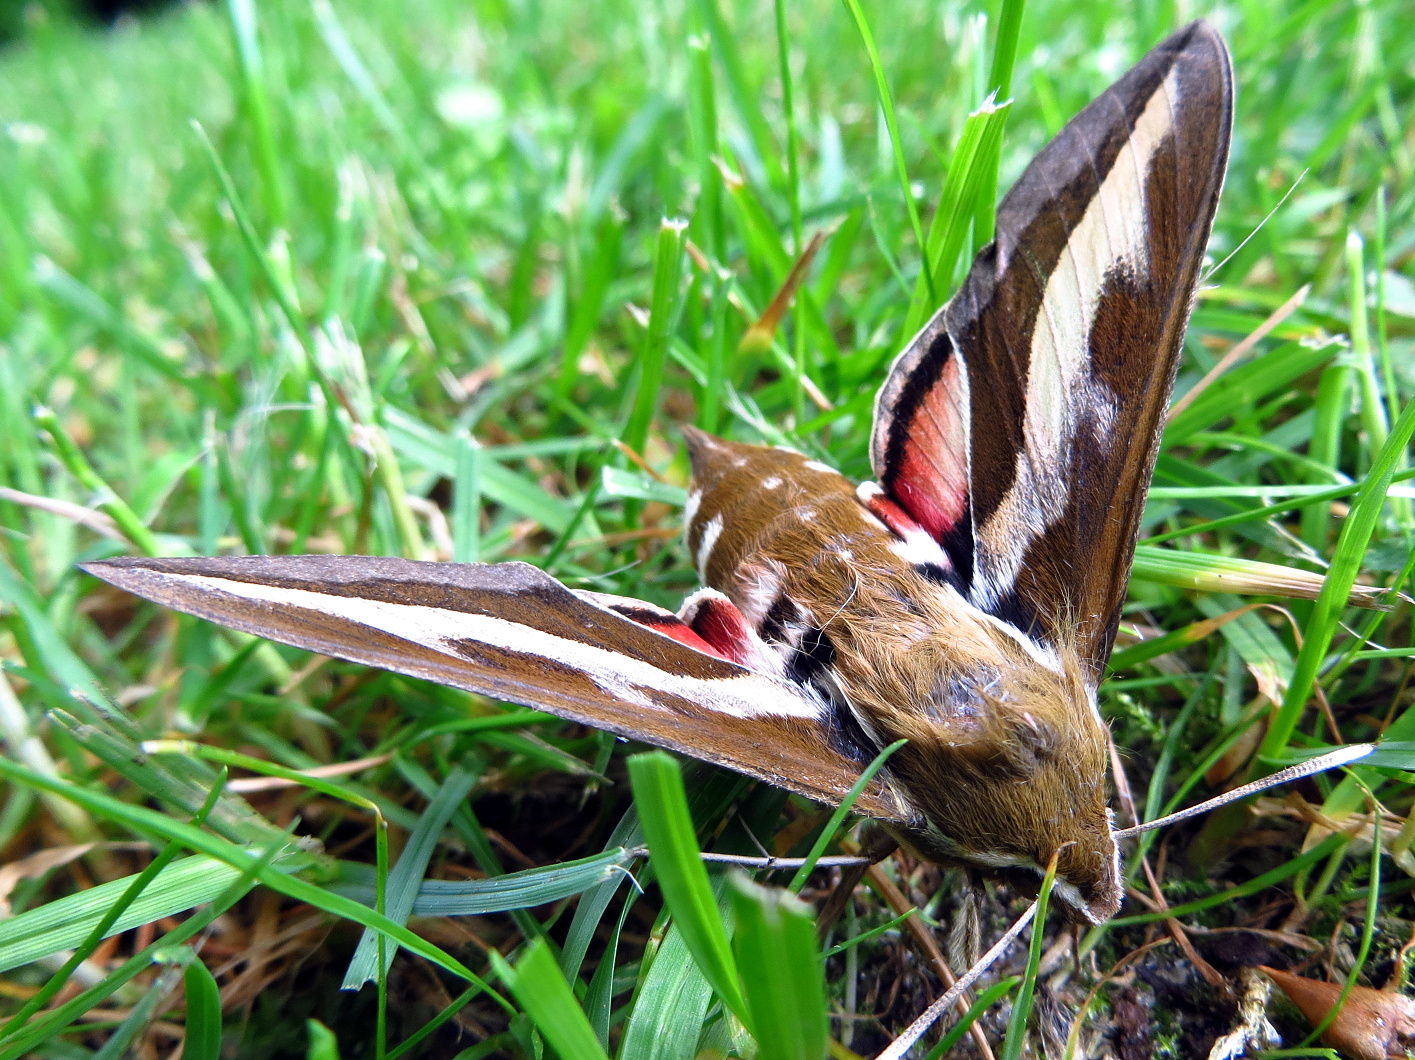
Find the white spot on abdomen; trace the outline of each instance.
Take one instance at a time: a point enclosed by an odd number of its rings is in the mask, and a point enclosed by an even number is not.
[[[695,559],[696,566],[700,577],[705,578],[706,567],[723,528],[723,517],[719,514],[713,516],[703,528]]]

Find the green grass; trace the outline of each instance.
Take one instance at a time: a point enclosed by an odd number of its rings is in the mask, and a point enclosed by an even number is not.
[[[686,811],[660,766],[636,766],[637,813],[615,741],[551,718],[289,651],[136,603],[75,574],[74,562],[113,554],[330,551],[535,562],[571,584],[676,604],[694,582],[675,531],[687,468],[675,424],[798,447],[865,478],[870,401],[887,363],[990,229],[992,201],[1054,130],[1176,24],[1176,5],[1034,0],[1031,4],[835,3],[276,3],[229,0],[93,34],[40,18],[0,59],[0,487],[0,859],[11,862],[71,844],[100,844],[51,863],[23,862],[0,933],[0,1056],[170,1055],[184,1026],[189,1056],[542,1056],[694,1057],[702,1049],[767,1056],[814,1056],[820,1024],[784,1020],[823,989],[800,905],[694,863],[697,845],[753,854],[756,841],[804,855],[827,822],[812,806],[705,768],[690,768]],[[1306,283],[1307,299],[1172,421],[1161,456],[1126,623],[1171,633],[1162,648],[1121,646],[1115,687],[1100,694],[1145,816],[1204,797],[1210,766],[1263,773],[1289,753],[1342,739],[1415,741],[1408,689],[1411,608],[1346,609],[1352,580],[1403,585],[1414,559],[1406,452],[1415,418],[1414,46],[1398,4],[1199,5],[1231,41],[1239,93],[1234,154],[1176,393],[1183,393]],[[1241,811],[1144,840],[1174,914],[1197,930],[1248,923],[1327,939],[1347,924],[1334,972],[1344,983],[1382,985],[1409,930],[1412,803],[1402,750],[1300,792],[1331,815],[1383,813],[1378,852],[1266,818],[1256,846]],[[833,1055],[875,1052],[942,990],[884,904],[863,891],[829,943],[869,936],[824,963]],[[1076,1013],[1100,974],[1156,935],[1159,915],[1132,901],[1118,920],[1083,937],[1081,974],[1036,960],[1063,930],[1054,920],[988,981],[1021,983],[975,1013],[981,1033],[1014,1056],[1024,1043],[1008,997],[1051,998]],[[1159,996],[1154,1040],[1178,1027],[1191,1053],[1230,1028],[1198,987],[1190,1006]],[[772,342],[741,341],[815,232],[828,235]],[[957,907],[957,878],[898,858],[886,870],[934,922]],[[1306,598],[1243,611],[1272,575],[1246,560],[1307,572]],[[1111,990],[1102,986],[1076,1039],[1090,1041],[1112,1025]],[[997,889],[985,905],[985,933],[1009,920],[1018,896]],[[1191,976],[1172,943],[1137,958]],[[368,759],[358,770],[287,784],[303,770]],[[980,110],[992,88],[1011,84],[1011,106]],[[817,871],[801,893],[818,902],[831,878]],[[665,480],[644,473],[613,442],[622,440]]]

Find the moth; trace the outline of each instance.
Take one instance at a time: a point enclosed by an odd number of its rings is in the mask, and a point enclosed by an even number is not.
[[[854,486],[832,468],[791,451],[726,441],[685,427],[692,468],[685,537],[704,585],[674,613],[638,600],[570,589],[526,563],[460,565],[350,556],[117,559],[83,565],[86,572],[159,604],[287,644],[524,705],[715,763],[822,802],[839,802],[882,747],[907,739],[854,805],[922,857],[1033,883],[1056,854],[1058,895],[1080,919],[1099,923],[1117,912],[1123,892],[1107,790],[1108,736],[1095,696],[1115,636],[1147,487],[1228,156],[1233,80],[1223,40],[1201,21],[1166,39],[1065,126],[1031,163],[998,206],[995,241],[980,252],[959,290],[895,359],[876,400],[869,458],[877,481]]]

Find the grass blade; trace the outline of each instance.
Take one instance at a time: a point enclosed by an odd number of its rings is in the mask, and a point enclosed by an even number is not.
[[[127,1055],[129,1047],[139,1035],[145,1032],[156,1015],[159,1003],[164,999],[175,980],[174,969],[168,968],[155,978],[143,995],[122,1020],[99,1049],[92,1054],[92,1060],[120,1060]],[[191,957],[190,951],[184,951],[182,956]]]
[[[661,751],[633,756],[629,761],[630,778],[642,828],[649,846],[655,871],[669,909],[690,953],[722,1001],[744,1024],[750,1025],[731,948],[698,848],[679,767],[671,757]]]
[[[264,202],[272,223],[278,226],[284,224],[287,213],[269,96],[266,90],[255,0],[227,0],[226,8],[233,35],[244,104],[251,127],[250,141],[254,148],[265,194]]]
[[[254,872],[259,882],[298,901],[308,902],[330,913],[383,932],[403,946],[449,972],[471,982],[481,982],[480,978],[453,957],[398,924],[358,903],[304,880],[254,860],[250,852],[148,808],[126,804],[109,796],[41,776],[0,757],[0,775],[11,781],[54,792],[73,800],[94,814],[135,829],[163,836],[240,870]]]
[[[1003,0],[989,78],[989,95],[993,99],[1011,103],[1011,80],[1016,57],[1025,0]],[[999,143],[984,154],[982,161],[979,188],[975,205],[972,249],[974,254],[993,239],[996,207],[998,172],[1001,158],[999,129]],[[1006,122],[1005,111],[1001,121]]]
[[[481,772],[481,768],[469,769],[463,763],[452,769],[419,819],[388,877],[384,913],[391,920],[404,924],[413,911],[427,866],[442,833],[456,810],[462,805]],[[377,938],[374,932],[366,930],[361,937],[342,982],[341,989],[354,990],[375,979],[378,973],[376,962]],[[395,948],[389,946],[382,955],[382,972],[387,973],[395,954]]]
[[[493,964],[515,997],[562,1060],[608,1060],[606,1055],[545,942],[536,941],[512,969],[492,950]]]
[[[107,908],[64,964],[6,1023],[2,1033],[6,1036],[13,1034],[67,984],[71,975],[93,952],[102,940],[120,930],[114,926],[163,872],[179,852],[178,844],[169,842],[141,873],[137,874]],[[73,907],[61,914],[55,907],[67,900],[61,900],[31,911],[30,925],[43,918],[69,934],[84,928],[85,918]],[[226,781],[223,773],[191,823],[199,827],[214,808]],[[81,904],[93,909],[96,887],[68,898],[71,907]],[[19,946],[5,946],[6,956],[0,960],[16,960],[21,951]],[[7,920],[5,927],[14,932],[16,922],[24,918],[24,914]],[[204,873],[201,881],[203,888],[210,888],[213,881]],[[224,883],[229,874],[217,872],[215,876],[217,882]],[[51,934],[41,945],[53,946],[55,940]],[[135,925],[151,921],[134,918]],[[164,889],[157,889],[156,895],[161,897]],[[48,949],[44,956],[57,951]],[[68,948],[61,944],[58,949]]]
[[[1415,431],[1415,401],[1407,404],[1382,447],[1378,451],[1340,533],[1331,564],[1308,621],[1287,695],[1273,718],[1260,749],[1262,755],[1273,759],[1285,748],[1303,712],[1361,566],[1367,547],[1386,502],[1386,493]]]
[[[929,269],[916,283],[902,331],[906,339],[915,335],[938,308],[951,285],[956,266],[983,196],[995,194],[997,157],[1010,103],[997,104],[989,100],[967,118],[949,163],[938,206],[930,225],[927,248]],[[926,279],[935,277],[938,290],[931,292]]]
[[[626,866],[639,854],[618,846],[600,854],[576,860],[470,881],[420,880],[409,915],[428,917],[478,915],[541,906],[581,893],[609,881],[620,883],[626,876]],[[332,885],[333,890],[369,905],[373,905],[374,889],[364,864],[341,862],[341,879]]]
[[[658,401],[669,337],[676,322],[680,298],[685,221],[665,219],[660,226],[655,249],[653,282],[648,322],[638,359],[639,372],[632,411],[623,432],[623,442],[636,453],[644,453],[650,424]]]
[[[671,922],[663,939],[651,956],[651,962],[634,995],[632,1009],[619,1046],[618,1055],[622,1060],[694,1060],[700,1055],[704,1026],[713,1003],[713,988],[691,954],[678,923]],[[725,885],[726,876],[714,876],[715,892]]]
[[[808,879],[815,863],[823,853],[848,815],[855,800],[892,755],[906,744],[907,740],[901,739],[884,748],[861,774],[832,815],[809,852],[804,862],[794,875],[787,887],[788,891],[794,894],[798,893]]]
[[[21,966],[67,949],[82,946],[89,934],[103,928],[101,938],[170,916],[214,900],[240,875],[239,870],[207,857],[187,857],[159,870],[154,879],[143,880],[141,874],[110,881],[5,919],[0,928],[0,970]],[[130,889],[135,891],[132,898],[126,897]]]
[[[221,1052],[222,1016],[219,989],[213,976],[199,957],[193,955],[183,972],[185,999],[185,1035],[181,1060],[218,1060]]]
[[[825,1053],[827,1035],[824,974],[816,942],[813,917],[809,909],[787,891],[760,887],[739,875],[732,879],[731,894],[736,923],[734,947],[761,1060],[820,1060]]]
[[[337,1039],[331,1030],[316,1019],[310,1018],[306,1020],[308,1042],[306,1053],[306,1060],[340,1060]]]
[[[14,1060],[27,1055],[39,1043],[54,1037],[80,1015],[110,996],[140,973],[150,967],[156,957],[202,932],[251,888],[259,874],[268,867],[283,845],[273,841],[244,868],[240,875],[229,884],[207,908],[190,917],[180,925],[137,953],[111,972],[99,983],[45,1014],[33,1023],[0,1041],[0,1060]]]
[[[1037,900],[1037,909],[1033,920],[1027,961],[1017,995],[1014,1001],[1001,1054],[1001,1060],[1020,1060],[1026,1042],[1026,1027],[1032,1011],[1038,971],[1045,937],[1045,921],[1052,889],[1056,876],[1057,858],[1054,853],[1043,878]]]
[[[937,287],[926,251],[927,245],[914,199],[895,116],[893,101],[878,52],[866,18],[857,0],[845,0],[865,47],[874,76],[878,102],[882,111],[891,142],[896,172],[904,205],[921,255],[921,268],[929,301],[937,306],[941,294]]]

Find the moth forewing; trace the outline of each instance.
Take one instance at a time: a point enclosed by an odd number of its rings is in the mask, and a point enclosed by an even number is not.
[[[708,654],[573,592],[527,563],[445,564],[356,555],[112,560],[82,565],[89,574],[164,606],[289,645],[533,707],[638,740],[690,754],[820,801],[840,801],[863,767],[833,747],[819,721],[820,703],[794,686]],[[889,780],[876,780],[860,796],[861,811],[886,820],[907,821],[912,811]],[[661,621],[664,613],[644,602],[607,598],[637,605]]]

